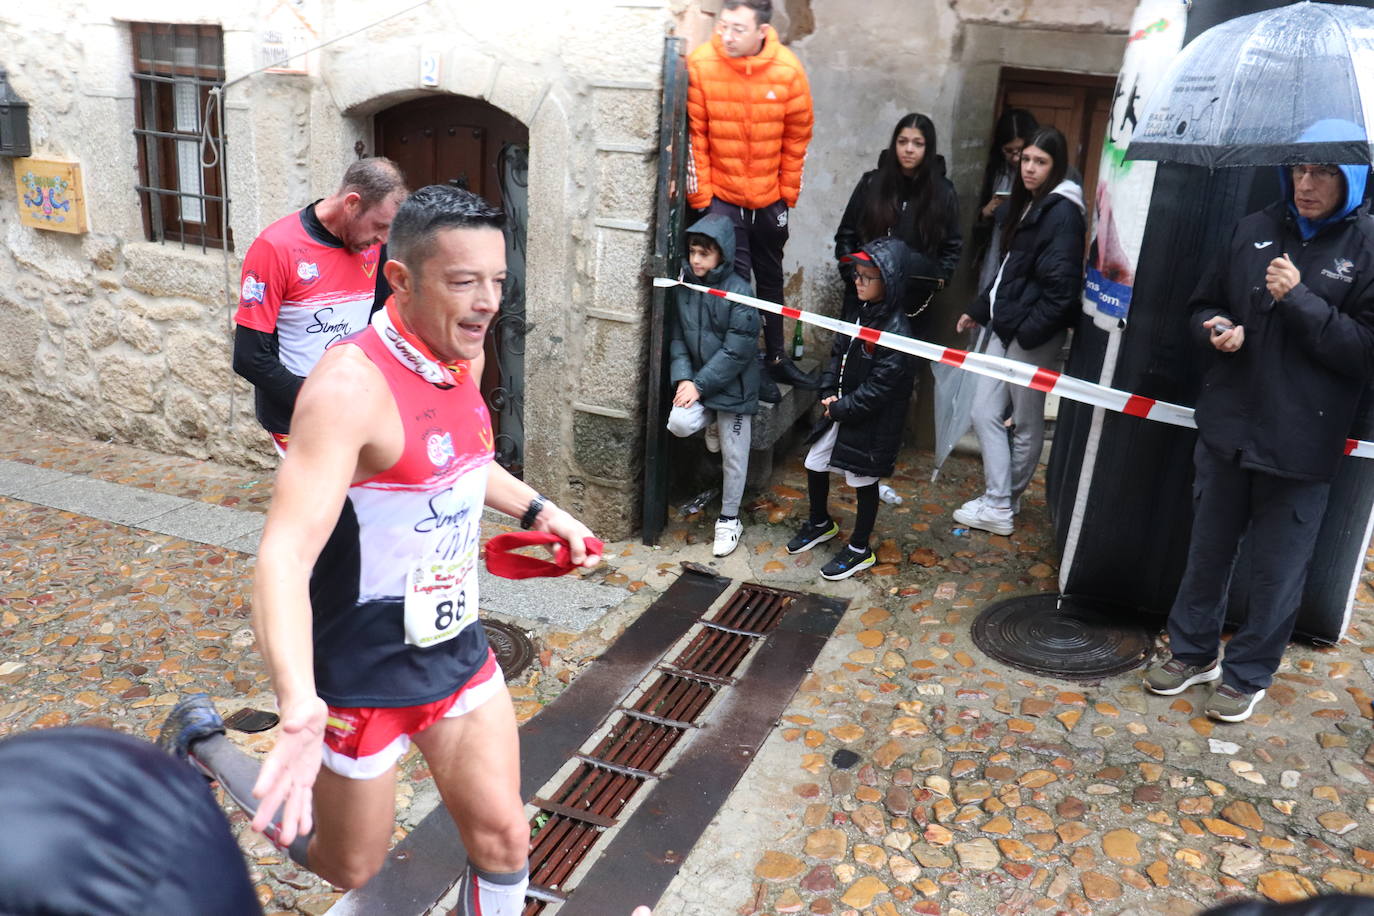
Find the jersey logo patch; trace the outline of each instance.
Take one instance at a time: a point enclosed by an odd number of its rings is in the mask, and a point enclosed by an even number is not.
[[[252,273],[245,275],[241,291],[241,302],[246,305],[259,304],[264,302],[266,281],[258,281]]]
[[[1323,268],[1320,273],[1325,277],[1347,283],[1353,283],[1354,278],[1352,274],[1354,264],[1352,260],[1338,257],[1334,261],[1333,266],[1335,271]]]
[[[770,89],[766,94],[765,99],[770,100],[776,100],[777,97],[774,91]]]
[[[297,267],[297,274],[300,280],[304,282],[310,282],[319,278],[320,274],[319,268],[317,264],[312,262],[300,261]]]
[[[379,259],[379,250],[376,248],[370,248],[362,253],[362,270],[366,277],[370,279],[374,277],[377,267]]]
[[[441,433],[433,432],[428,435],[426,442],[426,448],[429,459],[435,466],[441,468],[453,461],[456,457],[452,436],[450,432]]]

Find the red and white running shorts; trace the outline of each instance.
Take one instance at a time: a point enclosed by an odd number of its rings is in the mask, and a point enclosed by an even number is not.
[[[336,774],[353,779],[370,779],[383,774],[398,762],[410,747],[410,736],[423,731],[441,719],[461,716],[478,708],[498,693],[504,687],[504,681],[490,648],[486,662],[456,693],[439,700],[415,706],[387,708],[360,707],[352,708],[329,706],[324,741],[323,764]]]

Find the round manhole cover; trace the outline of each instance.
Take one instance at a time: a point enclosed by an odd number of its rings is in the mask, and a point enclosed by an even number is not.
[[[533,644],[527,635],[518,628],[500,621],[483,618],[482,623],[489,643],[502,670],[506,681],[510,681],[524,671],[532,662],[534,655]]]
[[[988,656],[1027,672],[1071,680],[1088,680],[1124,673],[1141,665],[1153,651],[1153,630],[1138,621],[1146,615],[1136,609],[1078,597],[1045,594],[1010,598],[988,606],[973,622],[972,633],[975,644]]]

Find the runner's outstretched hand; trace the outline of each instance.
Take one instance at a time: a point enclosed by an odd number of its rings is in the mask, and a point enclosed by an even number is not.
[[[271,839],[282,846],[287,846],[299,836],[309,833],[313,827],[312,789],[320,768],[328,705],[316,695],[281,708],[281,730],[265,761],[252,793],[261,803],[250,826],[263,834],[280,808],[281,814],[279,835]]]

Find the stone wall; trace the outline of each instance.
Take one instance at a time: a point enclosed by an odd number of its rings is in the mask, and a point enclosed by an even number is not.
[[[389,106],[438,91],[485,100],[527,124],[531,140],[526,421],[526,479],[612,537],[626,537],[637,523],[648,293],[641,276],[650,247],[662,48],[671,17],[664,1],[626,0],[579,8],[553,0],[516,0],[489,16],[460,15],[456,4],[432,4],[313,53],[306,75],[259,74],[227,89],[228,181],[234,250],[226,253],[145,242],[137,194],[128,21],[221,24],[229,80],[255,69],[261,21],[277,0],[231,5],[200,0],[59,0],[51,5],[0,11],[0,61],[31,108],[35,156],[78,159],[83,166],[91,229],[85,236],[66,236],[19,226],[12,163],[0,158],[0,411],[14,421],[194,456],[270,468],[276,459],[253,418],[251,389],[231,371],[232,319],[241,255],[260,227],[332,191],[358,140],[371,150],[372,116]],[[387,13],[366,0],[306,0],[304,8],[321,38],[344,34]],[[442,56],[442,83],[437,89],[419,88],[419,57],[433,50]]]

